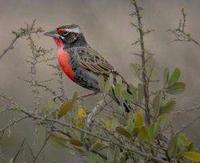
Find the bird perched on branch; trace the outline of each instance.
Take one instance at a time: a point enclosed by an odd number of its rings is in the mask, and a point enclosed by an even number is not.
[[[114,79],[113,82],[114,86],[116,83],[116,77],[119,76],[122,78],[122,82],[127,85],[127,91],[130,93],[128,84],[121,76],[118,72],[114,70],[113,66],[96,51],[90,47],[85,38],[78,25],[73,24],[61,26],[51,31],[45,33],[45,35],[53,38],[57,46],[57,56],[58,62],[63,72],[73,81],[84,88],[92,90],[96,93],[100,92],[99,76],[102,75],[105,81],[106,81],[111,73],[112,73]],[[126,101],[122,101],[116,97],[114,91],[110,91],[109,95],[121,106],[128,112],[131,108]]]

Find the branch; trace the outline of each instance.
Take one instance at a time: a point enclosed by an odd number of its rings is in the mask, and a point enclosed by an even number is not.
[[[17,158],[19,155],[22,149],[22,147],[23,147],[26,140],[25,138],[24,138],[16,154],[13,159],[12,163],[16,163]]]
[[[14,45],[16,42],[20,37],[19,35],[15,35],[14,39],[12,40],[10,44],[3,52],[0,56],[0,59],[4,58],[3,57],[8,51],[13,49],[14,47]]]
[[[0,58],[1,60],[8,51],[13,49],[14,47],[14,45],[19,38],[25,37],[30,34],[37,34],[43,32],[43,29],[41,27],[35,28],[36,19],[35,21],[34,19],[31,25],[26,24],[26,27],[18,29],[17,31],[13,31],[12,34],[16,35],[15,36],[14,38],[9,45],[2,53],[1,55],[0,53]]]
[[[91,126],[94,120],[95,116],[97,116],[97,114],[98,114],[104,109],[107,104],[106,99],[104,98],[97,103],[97,104],[88,115],[87,118],[86,122],[88,127],[92,127]]]
[[[133,147],[129,147],[125,145],[117,143],[118,142],[113,142],[112,140],[99,135],[94,134],[94,133],[84,129],[80,128],[77,127],[72,124],[68,123],[61,122],[57,120],[48,118],[46,118],[36,115],[32,113],[30,113],[22,109],[20,109],[20,111],[29,117],[35,120],[41,120],[43,122],[48,122],[60,125],[64,127],[67,127],[78,131],[86,134],[99,139],[105,142],[115,145],[128,151],[139,155],[148,159],[151,160],[162,163],[167,163],[161,159],[158,158],[153,156],[137,150],[137,149]]]
[[[39,156],[44,149],[47,144],[48,141],[50,137],[50,133],[45,139],[45,140],[42,146],[35,157],[32,163],[35,163],[37,160]]]
[[[174,35],[175,39],[170,42],[174,42],[179,41],[188,42],[192,42],[196,45],[200,47],[200,42],[193,38],[189,32],[188,34],[185,30],[186,24],[186,14],[184,10],[184,8],[181,9],[182,19],[181,18],[179,24],[178,28],[174,29],[169,29],[168,31]]]
[[[137,19],[137,24],[138,22],[137,27],[139,28],[137,28],[139,32],[141,53],[141,58],[142,74],[142,78],[144,94],[145,106],[145,110],[147,123],[149,126],[150,122],[150,116],[149,99],[149,85],[148,80],[146,74],[147,74],[146,71],[145,53],[144,40],[144,35],[143,26],[141,18],[142,18],[140,12],[140,8],[138,7],[137,0],[131,0],[132,3],[135,9],[135,15]]]
[[[25,116],[16,120],[14,120],[9,123],[3,128],[0,129],[0,132],[4,133],[7,129],[13,126],[26,119],[27,118],[29,117],[27,116]]]

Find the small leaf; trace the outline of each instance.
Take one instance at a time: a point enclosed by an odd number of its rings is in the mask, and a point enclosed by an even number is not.
[[[177,135],[173,136],[175,137],[172,137],[169,143],[167,153],[170,158],[171,158],[177,155],[178,151],[177,144]]]
[[[60,133],[54,132],[52,134],[51,132],[50,140],[53,144],[57,144],[63,147],[66,147],[66,142],[68,141],[68,137]]]
[[[117,118],[113,117],[112,120],[112,121],[111,129],[115,129],[118,125],[119,127],[119,123]]]
[[[80,106],[78,109],[77,116],[78,114],[78,118],[83,119],[86,117],[86,111],[84,107]]]
[[[135,128],[134,123],[134,113],[132,112],[131,111],[128,115],[128,122],[127,127],[127,131],[132,135],[134,131],[134,126]]]
[[[131,138],[131,136],[127,130],[125,128],[118,126],[117,128],[116,126],[116,131],[120,134],[128,138]]]
[[[172,111],[176,104],[176,101],[172,100],[168,101],[164,104],[161,105],[159,115],[165,114],[166,113],[170,113]]]
[[[180,77],[181,74],[180,69],[176,68],[173,72],[169,80],[168,85],[171,86],[177,82]]]
[[[164,84],[165,85],[168,83],[169,79],[169,70],[170,69],[166,68],[165,67],[163,76]]]
[[[112,128],[112,120],[110,119],[106,119],[105,121],[104,119],[105,128],[109,130]]]
[[[115,96],[120,98],[121,96],[121,91],[122,93],[121,89],[122,90],[121,88],[121,84],[117,83],[116,84],[114,87],[114,92]]]
[[[135,76],[140,77],[141,73],[141,68],[140,64],[136,63],[132,63],[131,66],[132,71],[133,69],[134,75],[137,75]]]
[[[131,93],[133,96],[134,97],[135,97],[137,93],[137,89],[134,85],[130,84],[129,85],[129,89],[128,89]]]
[[[166,92],[169,94],[175,95],[176,94],[182,93],[185,89],[186,86],[185,83],[181,82],[177,82],[175,83],[167,88],[166,87]]]
[[[155,136],[156,137],[158,129],[158,125],[155,121],[155,123],[151,124],[150,128],[148,128],[148,134],[151,141],[154,140]]]
[[[149,139],[148,130],[144,125],[143,127],[139,129],[139,138],[144,141],[147,141],[148,143]]]
[[[72,145],[77,146],[79,147],[83,145],[78,139],[72,139],[74,138],[70,139],[69,141]]]
[[[97,141],[93,144],[92,145],[90,148],[90,151],[98,151],[105,147],[106,145],[101,142],[101,141]]]
[[[169,119],[168,114],[163,114],[159,115],[157,119],[157,123],[159,127],[159,128],[161,132],[164,128],[165,130],[165,128],[168,124],[169,123]]]
[[[72,99],[65,101],[61,106],[57,114],[58,118],[58,119],[62,117],[73,108],[73,106],[76,100],[78,95],[77,94],[76,92],[75,92]]]
[[[183,152],[187,150],[191,147],[192,143],[183,133],[179,133],[175,135],[170,141],[168,148],[168,156],[171,157],[169,158],[174,157]]]
[[[136,113],[135,111],[135,120],[134,118],[135,122],[134,120],[135,124],[135,128],[138,129],[142,128],[144,125],[144,117],[141,111],[137,111]]]
[[[98,155],[92,152],[91,151],[88,155],[88,159],[92,162],[90,163],[98,163]]]
[[[161,102],[161,98],[160,94],[161,94],[159,91],[158,93],[154,98],[152,103],[152,107],[154,112],[154,117],[155,117],[159,114]]]
[[[126,91],[128,90],[123,90],[122,93],[123,98],[126,102],[127,100],[128,105],[129,104],[133,103],[134,98],[132,94],[131,96],[131,94]]]
[[[184,152],[183,155],[186,159],[193,161],[198,162],[200,161],[200,153],[198,152],[190,151],[188,152]]]

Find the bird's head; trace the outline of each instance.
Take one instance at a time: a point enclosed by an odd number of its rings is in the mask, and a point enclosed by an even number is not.
[[[44,33],[44,35],[51,37],[54,39],[58,47],[63,46],[66,48],[69,48],[78,46],[82,46],[86,45],[86,41],[81,31],[79,26],[75,24],[70,24],[72,25],[67,25],[61,26],[57,28],[54,30]]]

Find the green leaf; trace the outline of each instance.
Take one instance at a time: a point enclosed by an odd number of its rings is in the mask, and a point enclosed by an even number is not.
[[[128,119],[127,130],[132,136],[133,134],[135,125],[134,124],[134,114],[135,113],[131,112],[128,114]]]
[[[104,123],[105,127],[107,130],[111,130],[112,128],[112,120],[111,119],[107,119],[105,120],[104,118]]]
[[[49,114],[53,114],[51,113],[56,111],[54,110],[59,107],[59,104],[52,100],[48,101],[47,103],[44,103],[46,104],[41,107],[41,111],[44,115],[44,116]]]
[[[169,74],[170,76],[169,71],[169,70],[170,69],[166,68],[165,67],[163,75],[164,85],[166,85],[167,84],[169,80]]]
[[[139,137],[142,141],[146,141],[149,142],[149,135],[148,130],[144,125],[143,127],[139,129]]]
[[[133,96],[134,98],[137,94],[137,89],[134,85],[130,84],[129,85],[129,90]]]
[[[161,94],[159,91],[158,93],[154,98],[152,103],[152,107],[154,112],[154,117],[158,117],[156,116],[158,115],[160,111],[161,99]]]
[[[72,144],[72,145],[77,146],[79,147],[83,145],[78,139],[75,139],[73,138],[68,141]]]
[[[62,117],[73,108],[73,106],[76,100],[78,95],[77,92],[75,92],[72,99],[70,99],[64,102],[59,109],[58,113],[57,114],[58,119]]]
[[[56,145],[61,145],[59,146],[66,147],[67,146],[66,143],[68,141],[68,137],[60,133],[58,133],[54,132],[56,133],[51,133],[50,140],[50,142]]]
[[[120,83],[116,83],[116,85],[114,87],[114,92],[115,96],[120,98],[122,95],[121,96],[122,89],[121,85],[122,86]]]
[[[131,68],[135,76],[136,75],[138,77],[140,77],[141,73],[141,68],[140,64],[136,63],[131,63]]]
[[[111,128],[114,129],[118,126],[119,126],[119,123],[117,118],[113,117],[112,119],[112,123]]]
[[[132,94],[131,96],[131,94],[126,91],[128,90],[123,90],[122,93],[123,98],[126,102],[127,100],[128,105],[129,104],[133,103],[134,98]]]
[[[156,64],[156,62],[153,56],[153,54],[148,54],[147,52],[146,61],[146,73],[147,77],[151,80],[155,80],[154,79],[156,80],[158,72],[157,70],[159,69],[158,64]]]
[[[158,125],[155,121],[154,123],[152,123],[150,127],[148,129],[148,133],[150,141],[154,140],[155,136],[156,137],[158,130]]]
[[[198,152],[192,151],[188,151],[190,152],[184,152],[183,154],[184,158],[185,158],[192,161],[199,162],[200,160],[200,153]]]
[[[92,163],[98,163],[98,155],[94,154],[96,153],[90,152],[89,151],[88,158],[91,162]]]
[[[134,121],[135,119],[134,123],[135,121],[134,125],[135,123],[135,128],[138,129],[142,128],[144,125],[144,117],[141,111],[137,111],[136,110],[135,115]]]
[[[176,104],[176,101],[172,100],[170,100],[165,103],[161,105],[159,115],[165,114],[166,113],[170,113],[172,111]]]
[[[90,151],[98,151],[104,148],[105,147],[107,146],[99,141],[97,141],[93,144],[92,145],[90,148]]]
[[[167,88],[166,89],[166,93],[174,95],[181,93],[184,91],[186,86],[185,83],[181,82],[177,82]]]
[[[177,155],[178,151],[177,142],[178,136],[176,135],[170,140],[167,152],[168,156],[171,158]]]
[[[180,77],[181,74],[180,69],[176,68],[173,72],[169,80],[168,85],[170,86],[176,83]]]
[[[128,131],[124,128],[120,126],[119,126],[115,128],[117,129],[116,130],[119,134],[124,136],[128,138],[131,138],[131,136]]]
[[[168,148],[168,155],[170,158],[174,157],[183,152],[188,151],[189,148],[191,147],[192,143],[183,133],[179,133],[175,135],[170,141]]]
[[[159,128],[161,132],[164,128],[165,130],[165,127],[168,125],[169,121],[169,114],[166,113],[166,114],[159,115],[157,119],[157,123],[159,127]]]

